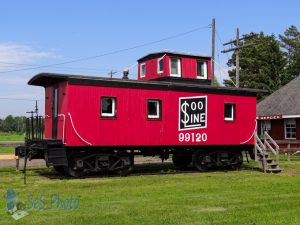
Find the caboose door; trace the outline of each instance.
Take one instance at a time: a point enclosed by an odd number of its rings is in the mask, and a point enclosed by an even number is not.
[[[56,85],[58,84],[54,85],[53,91],[53,95],[52,110],[52,139],[57,139],[57,132],[58,116],[58,85]]]

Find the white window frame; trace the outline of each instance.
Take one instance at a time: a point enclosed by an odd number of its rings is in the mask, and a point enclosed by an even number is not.
[[[112,117],[116,117],[116,98],[114,97],[104,96],[102,97],[101,98],[101,117],[106,117],[110,118]],[[103,98],[112,99],[112,112],[110,113],[103,113],[102,110],[102,99],[105,99]]]
[[[140,66],[140,77],[142,78],[146,77],[146,63],[141,63]],[[144,66],[144,72],[143,74],[143,69],[142,69]]]
[[[261,120],[261,135],[263,135],[265,131],[268,132],[272,129],[271,122],[271,120]]]
[[[177,77],[181,77],[181,59],[180,58],[170,58],[170,72],[170,76]],[[175,59],[177,60],[178,73],[179,72],[178,74],[172,74],[172,65],[171,61]]]
[[[207,61],[205,61],[197,60],[196,65],[197,80],[198,79],[207,79],[208,70],[207,65]],[[204,75],[202,76],[198,76],[198,64],[199,62],[203,63],[204,69]],[[201,71],[201,68],[200,69]]]
[[[147,104],[147,118],[150,119],[160,119],[161,117],[161,111],[160,113],[161,105],[161,101],[156,99],[148,99]],[[157,103],[156,104],[156,108],[157,114],[155,115],[149,115],[148,107],[148,103],[151,102]]]
[[[234,121],[235,119],[235,104],[231,103],[225,103],[224,106],[224,120],[227,121]],[[230,105],[231,107],[231,117],[226,117],[225,113],[225,109],[226,105]]]
[[[157,61],[157,73],[160,74],[164,72],[163,68],[162,70],[160,70],[160,61],[162,61],[163,63],[163,67],[164,67],[164,62],[163,61],[164,57],[165,56],[158,58]]]
[[[296,128],[296,119],[294,118],[287,118],[289,119],[284,119],[284,127],[285,139],[292,139],[292,140],[296,139],[296,137],[294,138],[287,137],[287,127],[286,127],[289,123],[287,122],[292,121],[293,121],[293,125],[295,125],[295,130]],[[296,134],[297,136],[297,133]]]

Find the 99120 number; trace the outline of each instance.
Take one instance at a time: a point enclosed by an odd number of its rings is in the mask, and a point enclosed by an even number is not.
[[[178,140],[181,142],[206,142],[207,140],[207,134],[205,133],[179,133]]]

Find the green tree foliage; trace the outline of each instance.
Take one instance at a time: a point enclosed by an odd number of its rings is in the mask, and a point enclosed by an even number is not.
[[[254,88],[263,89],[268,91],[272,93],[283,85],[282,80],[285,80],[284,69],[286,64],[286,60],[283,53],[280,48],[280,42],[276,39],[275,35],[266,35],[262,32],[260,33],[250,33],[249,35],[254,35],[254,37],[245,40],[245,44],[252,43],[254,44],[249,47],[240,49],[240,87]],[[235,75],[236,73],[235,68],[229,71],[229,76],[231,80],[224,80],[225,86],[234,86],[233,81],[235,84]],[[229,67],[235,67],[236,54],[233,54],[231,59],[227,63]]]
[[[8,115],[4,120],[0,119],[0,132],[14,132],[21,133],[25,132],[25,118],[27,117],[21,116],[13,117],[12,115]]]
[[[286,60],[287,60],[287,64],[285,69],[286,77],[285,83],[293,79],[300,74],[300,33],[297,28],[298,27],[292,26],[290,26],[284,33],[284,35],[279,35],[279,36],[281,43],[281,47],[283,48]]]
[[[220,87],[221,86],[217,78],[218,77],[214,77],[213,84],[213,86],[218,87]]]

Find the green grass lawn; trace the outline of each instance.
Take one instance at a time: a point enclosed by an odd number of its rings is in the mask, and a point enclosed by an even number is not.
[[[0,147],[0,154],[3,153],[15,153],[15,148],[13,147]]]
[[[0,132],[0,141],[24,141],[24,136],[23,134],[4,132]]]
[[[51,169],[45,168],[29,169],[27,175],[27,185],[23,184],[22,172],[16,173],[13,168],[0,168],[0,176],[1,196],[5,197],[7,188],[13,188],[19,195],[20,200],[29,206],[28,195],[32,194],[38,198],[44,194],[46,208],[42,210],[28,210],[29,215],[18,221],[14,221],[6,212],[6,206],[3,197],[0,203],[0,224],[74,224],[78,225],[95,224],[115,225],[120,224],[167,224],[173,225],[192,224],[217,224],[221,225],[244,224],[294,224],[300,224],[300,160],[294,160],[290,162],[283,161],[281,166],[285,170],[279,174],[265,174],[257,170],[255,163],[247,164],[239,171],[210,172],[202,173],[187,173],[173,174],[174,169],[171,164],[147,166],[139,165],[133,174],[127,177],[88,177],[84,179],[66,179],[59,176]],[[56,193],[63,199],[73,197],[80,198],[79,209],[72,209],[50,208],[50,196]]]

